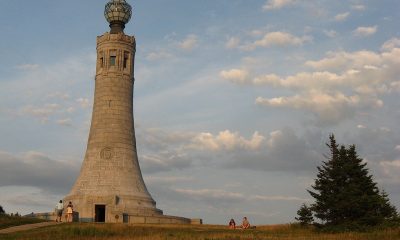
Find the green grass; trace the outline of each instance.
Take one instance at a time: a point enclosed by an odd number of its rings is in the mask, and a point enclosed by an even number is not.
[[[16,217],[14,216],[12,217],[8,215],[2,214],[0,214],[0,229],[8,228],[9,227],[22,225],[27,224],[43,222],[46,220],[35,219],[33,218],[21,217]]]
[[[263,239],[274,240],[363,240],[393,240],[400,239],[400,229],[390,229],[365,233],[337,233],[337,234],[317,232],[310,228],[306,229],[293,225],[260,226],[256,229],[246,230],[231,230],[224,226],[205,225],[201,226],[171,225],[135,225],[113,224],[92,224],[75,223],[71,224],[64,224],[41,228],[28,231],[10,234],[0,235],[0,239],[5,240],[33,240],[37,239],[44,240],[106,240],[126,240],[130,239],[139,240],[217,240],[259,240]]]

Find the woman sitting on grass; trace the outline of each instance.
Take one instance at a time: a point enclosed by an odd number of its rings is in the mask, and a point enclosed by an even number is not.
[[[243,229],[249,229],[250,228],[250,224],[246,216],[245,218],[244,216],[243,221],[241,227]]]
[[[235,229],[236,228],[236,224],[234,220],[235,219],[231,219],[229,223],[229,228],[231,229]]]

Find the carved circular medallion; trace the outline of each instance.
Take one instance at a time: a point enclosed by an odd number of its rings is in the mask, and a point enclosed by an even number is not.
[[[102,149],[100,153],[100,157],[103,159],[107,159],[107,160],[112,158],[113,157],[113,153],[112,148],[108,147],[106,147]]]

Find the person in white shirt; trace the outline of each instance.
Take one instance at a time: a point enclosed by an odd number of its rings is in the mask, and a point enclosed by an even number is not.
[[[63,202],[61,199],[57,204],[56,207],[56,222],[62,222],[62,215],[64,207]]]

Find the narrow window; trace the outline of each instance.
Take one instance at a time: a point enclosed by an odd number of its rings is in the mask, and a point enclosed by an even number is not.
[[[127,68],[129,56],[129,53],[128,52],[124,52],[124,56],[123,67],[124,69]]]
[[[104,56],[103,58],[104,54],[103,51],[100,51],[98,57],[99,55],[99,60],[98,64],[99,62],[99,67],[102,68],[104,67]]]
[[[110,66],[115,66],[116,64],[116,51],[110,51]]]

